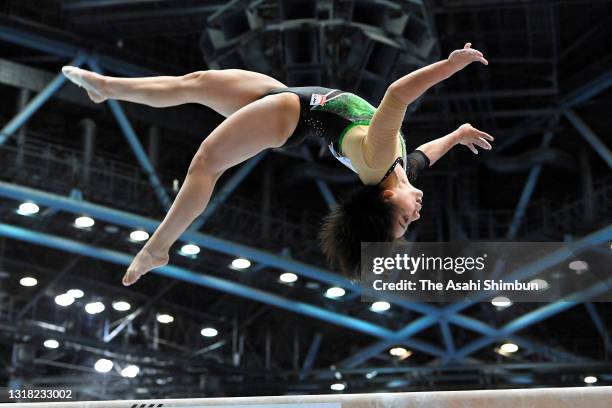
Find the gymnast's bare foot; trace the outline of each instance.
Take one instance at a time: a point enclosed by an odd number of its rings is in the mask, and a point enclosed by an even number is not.
[[[91,100],[95,103],[99,103],[104,102],[107,98],[106,92],[104,91],[105,85],[105,81],[104,76],[94,72],[71,66],[64,66],[62,69],[63,74],[72,82],[78,86],[84,88]]]
[[[169,257],[167,253],[160,255],[150,252],[147,248],[143,248],[135,257],[128,268],[127,271],[122,280],[123,286],[130,286],[140,279],[141,276],[153,269],[166,265],[169,261]]]

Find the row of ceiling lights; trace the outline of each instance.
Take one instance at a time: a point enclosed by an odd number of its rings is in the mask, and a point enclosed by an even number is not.
[[[36,214],[41,210],[37,204],[30,202],[20,203],[17,213],[26,216],[31,216]],[[74,223],[75,227],[83,229],[92,228],[95,224],[95,220],[87,216],[80,216],[75,219]],[[194,244],[188,243],[183,245],[179,251],[181,255],[193,257],[200,253],[201,248]],[[499,296],[492,299],[491,304],[500,310],[508,307],[513,304],[511,300],[503,296]],[[247,259],[243,258],[238,258],[233,260],[230,266],[232,269],[239,270],[247,269],[251,266],[251,262]],[[149,232],[142,230],[135,230],[130,233],[130,240],[137,242],[145,242],[149,237]],[[344,296],[346,292],[342,287],[331,287],[325,293],[326,297],[334,299]],[[298,281],[298,276],[291,272],[284,272],[279,277],[279,282],[290,284]],[[388,302],[382,301],[372,303],[370,308],[372,311],[379,312],[387,311],[391,306]],[[576,270],[583,270],[588,267],[584,261],[574,261],[570,264],[570,268]],[[545,290],[549,288],[548,282],[539,278],[530,281],[537,284],[540,290]]]
[[[82,297],[84,293],[76,288],[56,297],[56,303],[61,306],[67,306],[73,303],[75,298]],[[17,213],[26,216],[32,216],[39,212],[40,208],[35,203],[25,202],[19,206]],[[84,229],[93,227],[95,220],[87,216],[80,216],[75,219],[74,223],[75,227]],[[503,296],[499,296],[492,299],[491,304],[501,310],[513,305],[511,300]],[[505,343],[495,350],[502,355],[509,355],[519,350],[518,345],[511,343]],[[251,262],[243,257],[232,260],[230,267],[238,270],[247,269],[251,266]],[[186,256],[195,256],[200,253],[200,248],[193,244],[184,244],[179,252]],[[135,230],[130,233],[130,239],[135,242],[145,242],[149,237],[149,233],[143,230]],[[393,356],[397,357],[402,360],[410,356],[412,352],[402,347],[395,347],[388,351]],[[86,305],[85,309],[87,313],[92,314],[100,313],[106,309],[102,302],[94,302]],[[326,290],[325,296],[334,299],[344,296],[346,292],[342,287],[331,287]],[[385,301],[376,301],[369,307],[372,311],[381,313],[390,309],[391,305]],[[291,272],[286,272],[279,275],[279,280],[284,283],[290,284],[298,281],[298,276]],[[589,266],[583,261],[574,261],[569,264],[570,269],[577,271],[585,271]],[[174,317],[168,314],[157,314],[157,321],[163,324],[168,324],[174,322]],[[132,307],[125,301],[113,302],[113,308],[118,311],[127,311]],[[203,337],[214,337],[219,333],[216,329],[209,327],[200,330]],[[34,277],[23,277],[20,282],[24,286],[34,286],[38,283]],[[532,281],[538,285],[539,290],[545,290],[549,288],[548,282],[539,278]],[[331,386],[331,390],[342,391],[347,386],[343,383],[336,383]],[[593,376],[588,376],[583,380],[588,384],[597,382],[597,378]],[[56,340],[47,340],[53,342]]]
[[[80,298],[84,296],[83,290],[77,289],[71,289],[65,293],[56,297],[56,303],[61,306],[67,306],[73,303],[76,298]],[[508,356],[518,351],[520,346],[510,342],[506,342],[494,350],[502,356]],[[403,360],[411,356],[413,352],[403,347],[394,347],[389,350],[390,355],[399,359]],[[86,312],[90,314],[96,314],[105,310],[105,305],[101,302],[94,302],[86,304],[85,308]],[[107,372],[111,370],[113,366],[109,360],[102,359],[97,362],[96,370],[100,372]],[[371,307],[372,311],[381,312],[390,309],[390,304],[387,302],[380,302],[374,302]],[[169,324],[174,322],[174,317],[166,313],[162,313],[155,316],[158,322],[164,324]],[[126,311],[130,310],[131,306],[128,302],[122,301],[113,302],[113,308],[118,311]],[[218,335],[218,330],[212,327],[204,327],[200,333],[202,336],[210,338]],[[33,286],[37,284],[35,278],[28,277],[23,277],[20,282],[23,286]],[[44,342],[44,346],[48,348],[59,348],[59,342],[54,339],[49,339]],[[346,384],[342,383],[335,383],[331,385],[331,389],[335,391],[342,391],[346,388]],[[328,291],[332,297],[340,295],[342,288],[330,288]],[[597,377],[593,376],[588,376],[584,378],[584,383],[591,384],[597,382]],[[129,375],[124,375],[124,371],[129,374],[139,367],[133,366],[128,366],[122,372],[123,377],[129,377]],[[110,368],[104,371],[110,364]]]
[[[24,202],[18,206],[17,213],[24,216],[33,216],[41,210],[37,204],[30,202]],[[181,255],[193,257],[199,254],[201,251],[200,247],[192,243],[188,243],[183,245],[179,251]],[[88,216],[80,216],[75,219],[74,226],[78,228],[85,229],[95,226],[95,220]],[[251,261],[245,258],[236,258],[230,263],[230,268],[237,270],[244,270],[250,268],[252,264]],[[129,235],[131,241],[142,243],[150,238],[149,232],[142,230],[133,230]],[[344,296],[345,290],[340,287],[331,287],[326,292],[326,296],[330,298],[338,298]],[[284,272],[279,277],[280,281],[288,284],[296,282],[299,278],[296,274],[289,272]],[[35,285],[33,278],[29,278],[21,284],[25,286],[31,286]]]
[[[408,350],[403,347],[394,347],[389,350],[389,354],[394,357],[396,357],[400,360],[404,360],[412,355],[412,351]],[[103,373],[109,372],[113,367],[113,362],[106,359],[99,359],[94,366],[96,371]],[[121,370],[121,376],[129,378],[133,378],[137,376],[139,372],[139,368],[134,365],[130,365]],[[519,349],[517,345],[512,343],[504,343],[499,347],[500,353],[510,354],[515,352]],[[59,342],[53,339],[49,339],[44,342],[44,346],[48,348],[54,349],[59,347]],[[331,390],[338,391],[342,391],[346,389],[346,383],[336,382],[330,386]],[[589,375],[583,378],[584,383],[589,384],[595,384],[598,380],[596,376]],[[366,378],[370,379],[376,376],[378,373],[374,371],[366,374]],[[202,329],[203,336],[205,330],[209,330],[211,334],[216,335],[217,331],[213,328]]]
[[[32,216],[39,212],[39,207],[35,203],[29,202],[23,202],[18,208],[17,213],[26,216]],[[90,228],[95,224],[95,220],[87,216],[80,216],[74,220],[75,227],[83,229]],[[182,246],[179,253],[185,256],[195,256],[200,253],[201,249],[195,244],[187,243]],[[497,307],[499,311],[512,305],[512,301],[503,296],[498,296],[491,301],[492,305]],[[129,235],[131,240],[135,242],[145,242],[149,237],[149,232],[142,230],[134,230]],[[247,269],[251,266],[251,262],[247,259],[243,258],[238,258],[233,260],[230,266],[232,269],[239,270]],[[326,290],[326,297],[331,298],[339,298],[345,295],[345,290],[340,287],[332,287]],[[291,272],[286,272],[279,275],[279,280],[284,283],[290,284],[298,281],[298,276]],[[387,302],[381,301],[372,303],[370,310],[377,312],[383,312],[389,309],[391,305]],[[531,282],[537,283],[540,290],[546,290],[549,286],[548,282],[542,279],[536,279]],[[575,261],[569,265],[571,269],[586,268],[583,261]],[[579,266],[576,262],[580,262]]]

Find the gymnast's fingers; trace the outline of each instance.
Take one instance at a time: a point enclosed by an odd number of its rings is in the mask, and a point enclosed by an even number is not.
[[[490,150],[492,149],[492,147],[487,141],[480,137],[479,137],[474,140],[474,143],[483,148],[483,149]]]
[[[484,139],[491,141],[494,141],[494,137],[487,133],[479,130],[478,131],[479,136],[483,138]]]

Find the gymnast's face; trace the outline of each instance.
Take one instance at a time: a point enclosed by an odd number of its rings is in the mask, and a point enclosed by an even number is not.
[[[423,192],[411,185],[407,178],[404,170],[400,166],[396,166],[395,175],[395,181],[388,184],[383,191],[383,199],[387,200],[395,209],[394,216],[395,216],[393,225],[395,238],[400,238],[405,234],[409,224],[414,221],[420,218],[420,211],[422,207],[422,202]]]

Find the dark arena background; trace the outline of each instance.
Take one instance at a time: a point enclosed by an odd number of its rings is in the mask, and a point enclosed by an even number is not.
[[[268,150],[226,172],[218,183],[209,208],[171,250],[171,267],[148,275],[129,289],[120,284],[127,265],[166,213],[202,140],[224,119],[206,106],[191,104],[162,109],[116,101],[95,104],[61,74],[61,66],[74,65],[119,77],[182,75],[190,72],[236,68],[266,73],[290,86],[318,85],[352,91],[377,106],[390,83],[414,70],[440,60],[469,41],[489,59],[488,67],[475,63],[431,89],[410,106],[402,130],[411,149],[468,123],[496,137],[494,148],[476,156],[460,145],[418,179],[425,198],[421,219],[410,226],[405,239],[429,242],[470,240],[571,242],[586,246],[604,244],[609,256],[612,239],[612,1],[426,0],[209,0],[2,0],[0,8],[0,387],[72,390],[74,400],[221,397],[559,387],[594,387],[612,384],[612,310],[609,303],[597,303],[578,288],[572,302],[525,303],[483,302],[450,309],[448,304],[399,302],[362,303],[358,284],[343,277],[325,262],[317,237],[323,215],[359,181],[314,141],[284,152]],[[567,263],[559,265],[558,274],[576,273]]]

